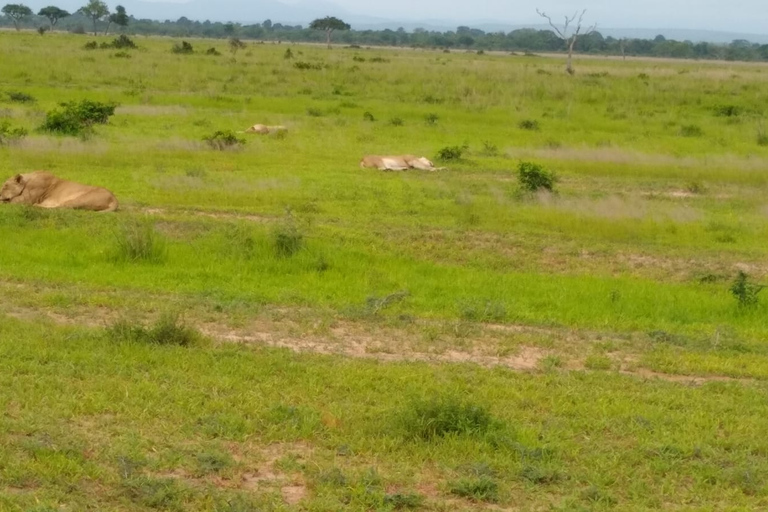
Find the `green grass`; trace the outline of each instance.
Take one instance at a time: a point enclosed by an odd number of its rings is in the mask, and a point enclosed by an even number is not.
[[[761,509],[766,501],[763,388],[768,377],[768,301],[756,293],[768,278],[767,147],[762,141],[766,99],[762,65],[585,59],[569,77],[557,58],[380,49],[363,59],[352,49],[291,46],[297,60],[286,60],[284,45],[250,44],[233,59],[200,54],[175,55],[169,39],[140,38],[130,60],[82,49],[89,36],[0,32],[0,123],[28,134],[0,148],[0,176],[45,169],[68,179],[108,187],[120,201],[120,212],[104,214],[3,205],[0,209],[0,390],[0,481],[0,511],[95,507],[101,510],[310,510],[481,509],[490,503],[527,510]],[[52,135],[37,130],[59,103],[86,100],[119,104],[110,120],[83,138]],[[411,152],[444,162],[447,171],[390,173],[359,169],[361,155]],[[256,123],[289,127],[281,137],[242,135],[238,150],[219,151],[203,138],[242,130]],[[523,161],[558,176],[554,191],[527,192],[517,173]]]

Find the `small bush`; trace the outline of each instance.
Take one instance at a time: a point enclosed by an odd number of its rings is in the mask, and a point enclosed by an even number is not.
[[[130,262],[139,262],[158,263],[164,260],[166,253],[165,241],[159,235],[151,222],[134,221],[124,224],[120,230],[115,233],[115,253],[113,258],[115,261]]]
[[[421,100],[424,102],[428,104],[441,104],[445,102],[442,98],[438,98],[432,95],[427,95]]]
[[[116,38],[110,43],[110,47],[116,49],[137,49],[138,47],[134,42],[134,41],[124,34],[122,34]]]
[[[353,61],[358,62],[366,62],[366,59],[363,57],[356,55],[354,56],[353,57]]]
[[[185,41],[181,41],[181,43],[177,43],[172,47],[171,52],[175,54],[190,54],[194,53],[193,46],[189,43]]]
[[[119,51],[121,52],[116,52],[113,56],[116,58],[120,58],[129,59],[133,57],[129,54],[130,53],[124,51]]]
[[[650,76],[648,74],[644,73],[640,73],[638,76],[639,79],[644,80],[649,80]]]
[[[27,136],[28,132],[26,129],[19,127],[15,128],[11,128],[10,122],[5,120],[0,122],[0,146],[2,146],[16,143]]]
[[[97,102],[88,100],[82,100],[78,102],[68,102],[59,104],[62,108],[47,112],[45,123],[39,129],[48,132],[67,135],[79,135],[91,129],[94,124],[106,124],[114,113],[117,104]]]
[[[283,57],[285,60],[289,60],[294,58],[294,55],[291,49],[289,48],[287,48],[283,56]]]
[[[294,63],[294,68],[301,70],[322,70],[324,65],[317,63],[311,63],[302,61],[298,61]]]
[[[699,137],[703,135],[703,130],[697,125],[683,125],[680,129],[680,135],[684,137]]]
[[[498,146],[488,141],[483,141],[483,147],[482,154],[486,156],[491,157],[498,156],[499,152]]]
[[[445,147],[439,150],[437,156],[439,160],[444,161],[456,161],[461,159],[465,150],[467,149],[467,146],[448,146],[450,147]]]
[[[98,49],[98,43],[95,41],[90,41],[85,44],[84,47],[85,50],[93,50]]]
[[[730,290],[732,294],[737,300],[739,307],[747,308],[757,306],[759,299],[758,295],[766,286],[750,282],[749,276],[744,271],[739,271],[737,276],[731,286]]]
[[[543,189],[553,191],[557,178],[553,172],[545,170],[541,165],[530,162],[521,162],[518,167],[518,179],[521,186],[525,191],[534,192]]]
[[[48,27],[44,26],[41,26],[37,28],[37,30],[38,34],[42,36],[49,30]]]
[[[246,140],[238,137],[232,130],[221,130],[203,138],[203,140],[213,149],[222,151],[228,149],[232,149],[241,147],[246,144]]]
[[[308,116],[313,117],[322,117],[324,114],[322,110],[315,108],[309,107],[306,111]]]
[[[520,129],[532,131],[540,131],[540,126],[538,120],[523,120],[517,125]]]
[[[9,101],[16,103],[33,103],[36,101],[34,97],[26,93],[18,91],[8,91],[6,94]]]
[[[450,435],[475,435],[485,433],[491,426],[492,418],[489,412],[484,406],[462,401],[455,397],[448,396],[416,401],[410,404],[401,416],[401,421],[408,436],[414,439],[427,441]]]
[[[743,112],[742,108],[736,105],[719,105],[713,108],[715,116],[722,117],[735,117],[739,116]]]
[[[112,341],[118,342],[141,343],[154,345],[193,346],[202,339],[202,335],[193,328],[186,326],[178,314],[165,313],[149,328],[141,324],[123,319],[117,321],[106,329],[107,337]]]
[[[424,498],[422,495],[414,493],[395,493],[391,494],[386,494],[383,499],[384,505],[392,507],[393,510],[412,509],[421,508],[424,502]]]
[[[386,63],[390,62],[390,60],[382,57],[373,57],[369,59],[369,62],[376,63]]]
[[[425,121],[427,125],[432,126],[436,125],[437,124],[439,120],[439,116],[438,115],[433,113],[430,113],[425,116]]]
[[[377,121],[376,120],[373,114],[367,111],[363,113],[363,119],[366,121],[373,122]]]
[[[400,127],[404,125],[404,121],[402,118],[398,117],[394,117],[389,120],[389,123],[391,126]]]
[[[489,502],[494,502],[498,501],[498,484],[494,479],[487,477],[479,477],[481,478],[463,479],[449,483],[450,493],[464,498],[468,498],[476,501]]]
[[[284,222],[273,230],[272,235],[275,253],[279,257],[286,258],[291,257],[300,251],[304,244],[304,237],[289,214]]]
[[[218,56],[222,54],[214,47],[211,47],[206,50],[205,54],[208,55]]]

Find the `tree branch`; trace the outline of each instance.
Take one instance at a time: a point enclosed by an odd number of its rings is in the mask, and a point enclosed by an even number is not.
[[[554,29],[557,34],[561,39],[565,40],[566,38],[562,32],[559,29],[552,21],[550,16],[549,16],[545,13],[541,11],[537,8],[536,11],[539,15],[547,20],[550,26]],[[565,28],[567,31],[567,24]]]

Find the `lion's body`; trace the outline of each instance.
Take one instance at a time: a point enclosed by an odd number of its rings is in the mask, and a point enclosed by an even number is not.
[[[416,169],[433,171],[438,170],[431,161],[424,157],[418,157],[414,155],[381,156],[377,155],[368,155],[361,160],[360,165],[363,168],[375,168],[381,170],[399,170]]]
[[[0,191],[0,201],[5,202],[33,205],[44,208],[70,208],[109,212],[117,210],[118,202],[114,195],[105,188],[86,185],[61,179],[46,171],[37,171],[26,174],[20,174],[7,180]]]

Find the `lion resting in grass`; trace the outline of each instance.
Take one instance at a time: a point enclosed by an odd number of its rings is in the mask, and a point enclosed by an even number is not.
[[[388,170],[399,170],[416,169],[432,171],[443,170],[446,168],[436,168],[432,162],[424,157],[418,157],[414,155],[382,156],[374,155],[368,155],[363,158],[360,163],[361,168],[376,168],[383,171]]]
[[[108,189],[86,185],[61,179],[48,172],[42,171],[37,171],[32,173],[18,174],[5,182],[0,190],[0,200],[4,203],[14,203],[32,205],[44,208],[69,208],[108,212],[117,211],[118,201]]]
[[[262,135],[266,135],[272,133],[283,132],[288,131],[286,127],[281,125],[271,126],[260,124],[255,124],[244,131],[244,133],[253,133]]]

